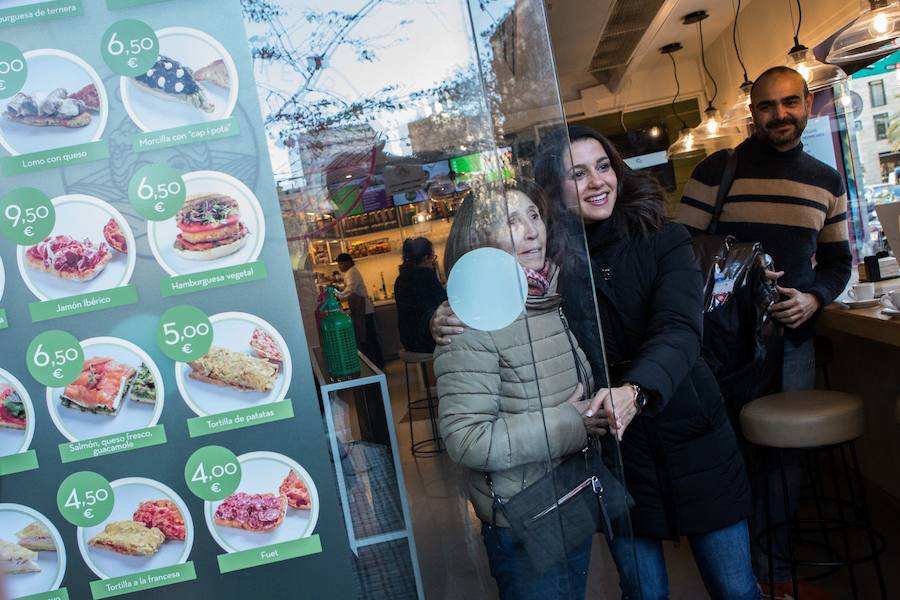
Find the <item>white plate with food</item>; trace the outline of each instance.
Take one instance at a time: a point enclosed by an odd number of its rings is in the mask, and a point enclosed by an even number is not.
[[[2,300],[3,295],[5,291],[5,268],[2,260],[0,260],[0,300]]]
[[[144,132],[149,132],[219,120],[231,116],[237,101],[239,86],[237,71],[234,61],[223,45],[209,35],[196,29],[181,27],[158,29],[159,55],[155,63],[148,71],[135,77],[120,77],[120,87],[123,103],[130,117]]]
[[[21,91],[12,97],[0,100],[0,108],[3,112],[0,122],[0,144],[13,155],[30,153],[66,147],[100,140],[105,129],[108,115],[107,95],[100,78],[94,69],[74,54],[54,49],[38,49],[24,53],[28,69],[27,78]]]
[[[28,289],[41,300],[57,299],[87,293],[101,291],[123,286],[129,283],[135,267],[135,240],[130,227],[122,214],[108,203],[93,197],[81,194],[69,194],[52,199],[56,214],[55,225],[49,236],[37,244],[17,247],[17,262],[20,273]]]
[[[191,552],[194,536],[194,528],[187,506],[178,494],[160,482],[140,477],[128,477],[109,483],[114,493],[114,507],[109,517],[99,525],[77,529],[78,546],[86,563],[98,577],[105,579],[185,563]]]
[[[27,451],[33,438],[35,414],[31,399],[26,389],[20,381],[6,370],[0,368],[0,457]]]
[[[26,506],[6,503],[0,505],[0,572],[6,571],[5,582],[6,592],[10,598],[17,598],[58,589],[65,574],[66,564],[65,548],[60,535],[53,523],[42,514]]]
[[[241,481],[237,491],[222,501],[205,501],[205,518],[212,536],[225,551],[231,553],[272,544],[296,540],[310,535],[314,532],[319,513],[319,500],[316,487],[307,471],[295,461],[281,454],[265,451],[245,453],[238,457],[241,467]]]
[[[187,363],[176,363],[176,382],[183,399],[197,415],[204,416],[261,405],[284,400],[291,382],[292,364],[285,340],[269,323],[253,315],[237,312],[218,313],[209,318],[214,331],[211,350],[201,359]]]
[[[123,339],[110,337],[96,337],[81,341],[85,359],[82,372],[76,380],[64,388],[47,388],[46,396],[48,409],[52,420],[62,434],[71,442],[107,435],[123,433],[156,425],[162,413],[165,395],[160,371],[147,353],[134,344]]]
[[[173,219],[147,223],[148,239],[152,253],[163,269],[172,276],[188,274],[252,262],[259,258],[265,238],[265,223],[260,203],[251,190],[239,180],[224,173],[213,171],[198,171],[183,174],[187,196],[185,204]]]

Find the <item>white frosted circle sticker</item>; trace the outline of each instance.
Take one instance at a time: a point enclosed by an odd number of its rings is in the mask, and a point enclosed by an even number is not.
[[[495,331],[510,325],[523,311],[528,291],[526,278],[523,270],[515,258],[507,252],[494,248],[480,248],[469,252],[456,262],[449,276],[447,286],[448,300],[456,315],[469,327],[484,331]]]

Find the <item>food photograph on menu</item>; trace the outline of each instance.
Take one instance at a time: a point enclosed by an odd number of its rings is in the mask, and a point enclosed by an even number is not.
[[[137,477],[129,477],[110,482],[114,494],[115,504],[109,517],[101,523],[92,527],[78,528],[77,535],[79,548],[88,567],[99,577],[103,579],[181,564],[188,560],[194,539],[193,525],[187,506],[177,493],[158,481]]]
[[[35,510],[25,506],[16,504],[0,504],[0,573],[5,573],[4,580],[9,598],[16,598],[38,594],[58,589],[65,573],[66,565],[66,553],[60,534],[50,520]]]
[[[75,54],[55,49],[41,49],[23,53],[27,63],[27,78],[21,91],[9,98],[1,100],[2,116],[0,120],[0,144],[13,155],[23,154],[55,149],[97,141],[102,137],[108,117],[108,105],[106,91],[96,71]]]
[[[197,29],[174,27],[156,31],[160,50],[155,63],[145,72],[133,77],[122,77],[120,83],[123,102],[132,120],[145,132],[149,132],[219,120],[230,117],[238,99],[238,78],[234,61],[222,45],[210,35]]]
[[[28,450],[34,433],[34,411],[32,403],[27,391],[20,381],[4,369],[0,369],[0,457],[8,456]]]
[[[110,337],[98,337],[85,340],[81,343],[84,354],[82,370],[76,379],[64,387],[46,389],[47,405],[52,420],[64,437],[72,442],[96,437],[123,433],[156,425],[162,412],[165,394],[161,374],[154,362],[144,350],[126,340]]]
[[[75,295],[111,289],[129,284],[135,265],[134,235],[123,215],[107,202],[94,197],[81,194],[58,196],[52,200],[56,213],[55,227],[46,238],[31,246],[19,246],[17,254],[19,269],[25,284],[39,300],[59,299]]]
[[[184,205],[172,219],[147,223],[148,239],[153,254],[163,269],[173,276],[183,275],[249,263],[258,259],[265,239],[265,224],[260,203],[251,190],[239,180],[224,173],[212,171],[195,171],[183,175],[187,196]]]
[[[238,457],[241,467],[241,481],[236,491],[221,501],[206,501],[205,506],[206,522],[214,539],[227,553],[236,552],[282,542],[297,540],[312,534],[318,518],[319,506],[317,490],[306,470],[291,458],[274,452],[261,451],[248,453]]]
[[[176,382],[184,400],[197,415],[202,416],[263,405],[284,400],[291,380],[292,366],[286,343],[282,337],[269,323],[250,314],[233,312],[209,316],[213,331],[212,347],[204,356],[189,362],[176,364]]]

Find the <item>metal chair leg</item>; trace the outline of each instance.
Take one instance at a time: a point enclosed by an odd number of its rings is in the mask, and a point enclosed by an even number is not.
[[[774,598],[774,567],[772,529],[771,501],[769,475],[769,449],[764,449],[762,453],[763,457],[764,503],[765,501],[765,530],[767,549],[767,559],[769,590],[769,598]]]
[[[861,501],[860,506],[864,526],[867,531],[879,586],[879,588],[882,600],[887,600],[887,595],[886,586],[880,560],[875,537],[868,511],[867,501],[857,455],[855,448],[855,444],[851,441],[849,448],[854,470],[856,474],[857,484]]]
[[[832,473],[833,484],[839,513],[839,517],[841,525],[841,533],[844,545],[844,555],[848,561],[847,565],[851,588],[853,592],[854,599],[858,599],[858,594],[856,580],[852,562],[849,562],[852,555],[847,531],[847,527],[849,523],[845,515],[845,511],[838,470],[832,449],[828,449],[828,458]]]
[[[792,527],[794,519],[790,509],[790,500],[786,474],[784,464],[783,453],[783,449],[777,448],[778,465],[781,479],[784,507],[784,521],[785,525],[788,529],[789,550],[788,557],[791,570],[792,588],[795,600],[799,597],[797,574],[797,566],[795,558],[795,551]]]

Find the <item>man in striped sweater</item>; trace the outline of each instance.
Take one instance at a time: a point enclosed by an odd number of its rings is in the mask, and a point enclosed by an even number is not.
[[[783,391],[811,389],[815,386],[814,318],[820,309],[833,301],[844,289],[850,276],[851,262],[846,215],[847,199],[841,174],[804,151],[800,139],[808,119],[812,98],[805,81],[796,71],[786,67],[775,67],[760,75],[751,89],[751,109],[756,133],[736,147],[737,167],[732,185],[723,204],[717,233],[734,235],[740,241],[759,242],[773,258],[782,300],[771,308],[773,316],[785,326],[783,372]],[[719,187],[729,154],[722,150],[710,156],[697,166],[685,188],[675,219],[695,234],[704,232],[710,223]],[[776,563],[776,582],[790,581],[790,568],[780,561]],[[782,597],[787,586],[777,584],[774,598]],[[804,598],[824,597],[810,589]],[[783,506],[782,498],[771,498],[773,506]],[[772,490],[781,491],[779,480]]]

